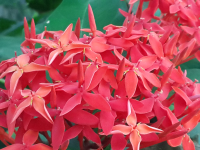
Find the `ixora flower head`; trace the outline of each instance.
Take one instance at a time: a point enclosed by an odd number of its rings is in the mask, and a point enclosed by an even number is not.
[[[97,30],[94,14],[89,4],[88,11],[90,29],[80,29],[81,19],[77,21],[74,32],[72,23],[63,31],[45,31],[40,34],[36,34],[34,21],[32,19],[30,31],[25,17],[24,22],[25,40],[21,45],[23,54],[0,63],[0,78],[5,79],[5,89],[0,89],[0,140],[7,146],[1,150],[35,150],[39,149],[50,150],[65,150],[73,139],[77,137],[81,150],[98,149],[104,149],[111,144],[112,150],[138,150],[165,141],[172,147],[182,145],[185,150],[195,150],[194,144],[187,133],[196,127],[200,119],[200,86],[198,82],[190,80],[187,76],[187,72],[181,70],[180,65],[196,57],[200,61],[199,45],[200,41],[199,34],[200,0],[176,0],[172,1],[158,0],[145,0],[150,3],[146,9],[142,10],[144,1],[130,0],[128,12],[118,9],[125,18],[123,25],[117,26],[110,24],[104,27],[105,33]],[[132,11],[135,2],[140,2],[135,15]],[[158,8],[161,12],[161,16],[154,16]],[[80,37],[80,31],[90,33]],[[51,79],[51,83],[46,76],[47,72]],[[41,134],[45,137],[45,141],[40,138]],[[42,46],[35,48],[36,43]],[[8,128],[8,133],[3,130]],[[13,140],[12,134],[16,135]]]

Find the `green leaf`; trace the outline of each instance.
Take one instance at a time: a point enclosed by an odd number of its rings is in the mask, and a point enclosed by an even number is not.
[[[196,59],[192,59],[194,60],[190,60],[190,61],[185,63],[181,65],[181,68],[184,72],[186,69],[187,73],[187,77],[188,77],[192,80],[194,81],[196,79],[200,81],[200,68],[199,61]]]
[[[187,69],[187,77],[191,79],[193,81],[196,79],[200,81],[200,69]]]
[[[191,60],[181,65],[180,65],[182,70],[186,70],[184,69],[188,70],[187,69],[197,68],[195,69],[200,69],[199,61],[196,59],[192,59],[194,60]]]
[[[12,37],[4,36],[0,36],[0,61],[4,60],[9,59],[15,56],[15,53],[14,53],[16,50],[18,56],[19,55],[22,53],[20,48],[20,44],[23,42],[24,38],[18,37]]]
[[[68,0],[64,0],[55,10],[48,18],[45,23],[38,26],[39,28],[38,32],[42,32],[44,30],[44,26],[47,26],[47,30],[65,30],[66,27],[71,23],[75,24],[78,18],[80,17],[81,21],[81,28],[89,28],[88,15],[88,10],[87,8],[89,3],[91,5],[94,13],[95,19],[97,25],[97,29],[103,31],[103,27],[109,24],[122,25],[124,20],[124,17],[119,13],[118,8],[120,8],[126,11],[127,11],[127,7],[126,2],[122,1],[110,0],[86,0],[84,1],[80,0],[76,0],[70,1]]]
[[[34,0],[26,0],[26,3],[27,1],[29,7],[36,10],[40,12],[44,12],[49,11],[54,9],[60,4],[62,0],[36,0],[38,1]]]
[[[7,29],[11,27],[15,22],[16,21],[8,20],[10,19],[0,18],[0,24],[1,24],[0,28],[0,32],[2,32],[2,31]]]
[[[79,144],[78,137],[75,138],[70,140],[69,146],[68,146],[67,150],[80,150]]]

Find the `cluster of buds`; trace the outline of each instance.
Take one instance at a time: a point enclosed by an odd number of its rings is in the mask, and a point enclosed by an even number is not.
[[[130,0],[128,12],[118,9],[125,18],[122,26],[117,26],[110,24],[104,27],[105,34],[97,29],[91,5],[88,6],[88,12],[90,29],[80,29],[80,18],[76,23],[74,32],[72,23],[63,31],[48,31],[45,27],[45,31],[40,34],[36,34],[34,21],[32,19],[30,31],[26,19],[24,21],[25,40],[21,45],[22,55],[0,62],[0,78],[5,78],[5,89],[0,89],[0,139],[7,147],[1,150],[23,149],[30,150],[44,149],[49,150],[65,150],[73,138],[78,137],[79,145],[81,150],[96,149],[105,149],[110,143],[112,150],[138,150],[165,141],[173,148],[182,144],[184,150],[194,150],[195,146],[187,133],[196,127],[200,119],[200,84],[189,79],[186,71],[182,71],[180,65],[192,59],[200,59],[199,47],[200,43],[200,0],[140,0],[136,13],[132,13],[133,4],[138,0]],[[142,10],[143,3],[149,1],[147,9]],[[162,11],[160,16],[154,15],[157,10]],[[80,31],[89,33],[80,37]],[[45,136],[47,143],[41,139],[40,135]],[[8,133],[4,131],[8,128]],[[14,140],[11,135],[15,135]]]

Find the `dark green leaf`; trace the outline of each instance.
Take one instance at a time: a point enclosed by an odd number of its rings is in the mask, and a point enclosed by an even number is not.
[[[42,25],[38,25],[40,29],[39,32],[43,31],[45,25],[46,27],[47,25],[47,30],[65,30],[66,27],[71,23],[75,24],[79,16],[81,20],[81,28],[89,28],[88,16],[88,12],[87,8],[89,3],[91,5],[94,13],[95,19],[97,25],[97,29],[103,31],[103,27],[109,24],[122,25],[123,23],[124,17],[119,13],[118,8],[120,8],[126,11],[127,11],[127,7],[126,2],[122,1],[110,0],[86,0],[88,1],[76,0],[71,1],[67,0],[64,0],[55,10],[49,17],[46,21],[46,23]]]
[[[20,44],[23,42],[24,38],[16,37],[0,36],[0,61],[5,60],[11,58],[15,56],[15,53],[14,53],[16,50],[18,56],[19,55],[21,54]]]

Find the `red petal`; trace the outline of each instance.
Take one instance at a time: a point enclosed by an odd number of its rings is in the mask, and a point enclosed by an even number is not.
[[[45,119],[41,117],[33,119],[32,119],[29,124],[28,126],[28,130],[29,129],[40,132],[41,131],[45,131],[52,130],[52,124],[48,121]]]
[[[191,112],[181,120],[181,123],[182,125],[186,123],[192,119],[193,119],[194,116],[195,118],[195,115],[200,116],[196,114],[200,113],[199,109],[198,109],[196,110],[195,110]]]
[[[0,104],[0,109],[2,109],[6,108],[10,105],[10,101],[6,101],[1,103]]]
[[[28,23],[26,17],[24,17],[24,28],[25,38],[30,38],[29,28]]]
[[[155,36],[154,38],[155,35],[154,34],[150,34],[149,39],[150,44],[152,47],[152,48],[157,56],[160,57],[164,57],[163,48],[161,43]]]
[[[19,150],[24,148],[25,146],[21,144],[12,144],[14,145],[10,145],[0,150]]]
[[[171,5],[170,8],[170,13],[177,13],[180,9],[178,4],[173,4],[175,5]]]
[[[94,36],[95,36],[96,28],[97,30],[96,25],[94,15],[91,7],[89,3],[88,8],[88,14],[89,20],[90,28]]]
[[[44,99],[39,98],[36,96],[34,96],[33,101],[33,106],[35,110],[39,113],[46,119],[51,123],[53,123],[53,121],[48,112],[46,108]]]
[[[27,65],[30,59],[30,58],[27,54],[23,54],[17,57],[17,63],[20,68],[22,68],[26,65]]]
[[[136,127],[140,134],[144,134],[155,133],[162,133],[163,131],[157,128],[149,126],[145,124],[137,124],[137,127]]]
[[[115,46],[117,46],[127,48],[132,47],[134,44],[130,41],[126,40],[122,38],[110,38],[109,37],[108,42]]]
[[[74,125],[76,126],[73,126],[67,130],[66,131],[64,134],[64,136],[62,142],[63,143],[66,141],[74,138],[82,131],[83,127],[79,125]]]
[[[127,98],[123,98],[119,99],[110,101],[109,102],[110,105],[113,110],[118,111],[126,112],[127,110]]]
[[[16,66],[12,66],[10,67],[5,71],[1,74],[0,78],[2,78],[7,74],[15,71],[19,68]]]
[[[180,123],[181,122],[178,122],[164,129],[162,133],[158,135],[160,138],[164,137],[168,134],[173,131],[178,127],[179,127]]]
[[[80,26],[81,26],[80,22],[80,18],[78,18],[78,19],[75,26],[75,31],[74,29],[75,34],[79,40],[80,34]]]
[[[85,126],[83,130],[83,134],[87,139],[92,141],[98,144],[99,145],[101,145],[101,141],[99,135],[92,130],[89,126]]]
[[[47,66],[40,65],[33,62],[28,65],[24,67],[23,66],[23,71],[26,72],[40,71],[44,71],[48,70],[49,67]]]
[[[95,61],[97,58],[97,62],[101,64],[102,64],[103,61],[101,55],[92,51],[93,50],[85,49],[85,54],[87,57],[88,58],[92,60],[93,61]]]
[[[172,87],[177,94],[179,95],[185,100],[186,104],[187,105],[188,105],[192,102],[186,94],[185,92],[178,88],[174,86],[172,86]]]
[[[132,127],[130,126],[120,125],[116,125],[114,126],[113,127],[111,133],[112,134],[120,133],[126,135],[130,134],[132,130]]]
[[[82,98],[81,93],[77,93],[77,94],[73,96],[66,102],[64,107],[63,108],[62,112],[61,112],[60,116],[64,115],[69,112],[75,107],[81,103]]]
[[[48,65],[50,65],[61,52],[62,54],[63,50],[60,48],[59,48],[55,50],[50,53],[48,61]]]
[[[104,80],[110,84],[112,88],[117,89],[118,87],[116,79],[114,75],[114,71],[111,70],[107,70],[107,71],[104,77]]]
[[[129,3],[129,4],[133,4],[139,0],[130,0]]]
[[[82,62],[83,61],[79,60],[78,65],[78,77],[79,87],[83,84],[84,80],[84,72]]]
[[[154,104],[154,98],[149,98],[145,99],[141,101],[136,101],[135,99],[134,103],[135,102],[134,104],[132,99],[131,101],[130,99],[131,105],[132,103],[133,108],[137,114],[143,114],[151,112],[153,108]]]
[[[56,48],[59,46],[57,44],[52,41],[48,39],[28,39],[28,41],[35,43],[39,43],[49,47],[52,48]]]
[[[124,58],[125,60],[125,64],[132,66],[132,63],[119,53],[118,50],[117,51],[114,47],[114,53],[117,57],[118,59],[122,61]],[[123,64],[122,63],[122,65],[123,65]]]
[[[130,70],[132,71],[128,71],[126,74],[125,79],[125,84],[126,92],[128,96],[128,98],[131,98],[135,93],[137,87],[138,81],[137,75],[136,75],[134,71]]]
[[[163,87],[167,82],[171,74],[174,67],[173,63],[166,73],[163,74],[161,81],[161,85],[160,89],[164,88]]]
[[[194,38],[189,42],[188,43],[188,48],[183,58],[184,59],[186,59],[188,56],[189,58],[189,56],[194,48],[194,47],[196,44],[196,39]]]
[[[120,82],[123,77],[125,69],[125,58],[123,58],[119,65],[119,67],[117,71],[116,78],[117,82]]]
[[[61,144],[64,134],[65,129],[65,125],[64,122],[63,117],[61,117],[57,116],[54,122],[54,124],[52,130],[52,145],[54,150],[58,150]]]
[[[73,24],[70,24],[63,33],[60,38],[61,46],[63,47],[68,45],[66,44],[68,44],[70,39],[73,26]]]
[[[147,72],[148,71],[141,71],[145,78],[153,85],[157,87],[160,87],[161,85],[160,81],[159,80],[156,76],[155,74]]]
[[[186,8],[181,7],[180,9],[182,13],[183,13],[192,21],[196,21],[194,22],[198,21],[198,20],[192,9],[187,8],[185,7]]]
[[[140,135],[139,134],[138,130],[136,130],[134,129],[131,133],[129,139],[130,137],[130,140],[133,150],[139,150],[140,148],[140,144],[141,140],[142,140]]]
[[[153,56],[145,56],[139,59],[139,67],[143,67],[141,68],[146,69],[150,67],[154,64],[157,59],[157,56],[151,55]]]
[[[23,143],[27,146],[33,145],[36,141],[38,137],[38,132],[36,132],[32,130],[29,130],[24,134],[23,139]]]
[[[178,30],[170,40],[168,40],[168,41],[164,48],[165,53],[167,53],[165,54],[170,56],[174,54],[174,50],[178,40],[180,33]]]
[[[182,125],[184,126],[183,127],[189,130],[190,131],[196,127],[199,122],[200,118],[200,113],[199,113],[196,115],[186,123]]]
[[[6,116],[7,120],[6,119],[7,123],[7,127],[8,125],[7,129],[8,127],[9,137],[11,137],[15,129],[15,125],[16,121],[12,121],[12,119],[14,115],[14,114],[16,111],[16,106],[13,104],[11,104],[8,108]]]
[[[111,111],[111,108],[107,100],[100,95],[101,94],[97,94],[87,93],[86,92],[83,94],[83,98],[88,104],[97,109],[107,111]]]
[[[43,87],[45,86],[41,87],[36,91],[35,95],[37,95],[41,97],[44,97],[48,95],[51,91],[51,87]]]
[[[134,110],[133,109],[131,104],[129,100],[128,101],[127,105],[128,111],[128,117],[127,115],[126,120],[127,124],[132,126],[135,127],[137,123],[137,118]]]
[[[188,134],[187,133],[183,139],[182,144],[184,150],[195,150],[195,146],[193,142],[190,138]]]
[[[126,146],[127,142],[125,138],[124,139],[124,135],[120,134],[114,134],[111,139],[111,146],[112,150],[124,150]]]
[[[110,86],[108,82],[107,82],[103,79],[102,79],[99,85],[98,92],[99,90],[99,94],[100,94],[104,97],[109,99],[111,95]]]
[[[92,51],[99,53],[103,52],[109,49],[110,47],[110,46],[106,44],[106,39],[101,37],[95,37],[95,39],[94,37],[90,43]]]
[[[88,91],[92,90],[94,88],[99,84],[106,73],[107,69],[107,66],[103,67],[105,66],[101,67],[100,67],[95,73],[93,77],[90,85],[87,90]]]
[[[91,114],[90,113],[83,110],[75,109],[73,109],[73,110],[63,116],[66,118],[66,119],[77,124],[84,125],[94,125],[98,123],[99,121],[99,119],[95,116]]]
[[[19,79],[22,75],[23,74],[21,69],[19,69],[13,73],[10,80],[10,95],[13,95],[16,89]]]
[[[101,111],[100,114],[100,122],[103,132],[107,135],[108,135],[110,131],[111,131],[114,124],[115,118],[112,114],[111,112]]]
[[[193,35],[195,32],[195,28],[193,28],[186,26],[181,26],[182,29],[187,33],[191,35]]]
[[[34,145],[30,147],[29,146],[29,150],[52,150],[52,148],[44,144],[40,143],[35,145]]]
[[[20,103],[15,112],[13,117],[12,122],[14,122],[24,110],[26,108],[31,105],[31,97],[28,97],[28,98],[24,100],[24,101]]]
[[[179,136],[179,137],[168,140],[168,144],[173,147],[176,147],[181,145],[183,138],[183,136]],[[166,135],[169,136],[169,135],[170,134]],[[172,133],[173,133],[173,132],[172,131]]]
[[[141,134],[142,141],[145,142],[150,142],[159,140],[159,138],[157,134],[155,133],[151,133],[149,134]]]
[[[31,38],[35,39],[36,37],[35,24],[34,19],[32,19],[31,24]]]
[[[88,89],[91,83],[93,78],[96,71],[98,70],[96,65],[93,64],[91,65],[86,69],[85,74],[85,89]]]

